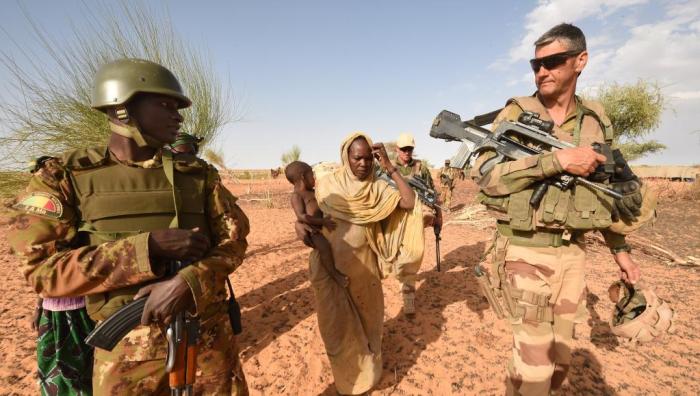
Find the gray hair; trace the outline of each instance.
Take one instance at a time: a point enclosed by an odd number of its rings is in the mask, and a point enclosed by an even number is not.
[[[561,40],[567,48],[567,51],[573,51],[582,52],[586,50],[586,39],[581,29],[572,24],[562,23],[551,28],[536,40],[534,44],[537,47],[547,45],[557,40]]]

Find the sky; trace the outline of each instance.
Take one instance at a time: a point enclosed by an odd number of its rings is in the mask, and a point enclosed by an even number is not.
[[[592,92],[603,83],[633,83],[641,79],[658,82],[668,100],[659,128],[648,137],[667,145],[667,149],[636,162],[647,164],[700,164],[700,54],[700,0],[653,1],[637,0],[444,1],[257,1],[149,1],[153,9],[166,9],[178,33],[191,44],[207,51],[215,70],[230,89],[240,121],[226,125],[217,144],[222,148],[229,168],[266,168],[280,166],[280,156],[294,145],[301,147],[301,159],[310,163],[339,160],[339,146],[344,137],[354,131],[365,131],[376,141],[392,141],[402,132],[412,133],[416,140],[416,154],[437,166],[455,153],[459,145],[429,138],[428,132],[433,119],[443,108],[462,115],[462,120],[503,107],[508,98],[532,94],[535,88],[528,61],[534,54],[533,41],[551,27],[562,22],[574,23],[586,33],[590,60],[579,80],[578,90]],[[10,36],[21,47],[36,44],[23,9],[53,37],[70,43],[74,27],[96,22],[86,15],[84,1],[57,1],[5,2],[0,17],[0,35]],[[11,84],[10,75],[0,66],[0,90]],[[14,45],[5,39],[0,40],[0,50],[12,53]]]

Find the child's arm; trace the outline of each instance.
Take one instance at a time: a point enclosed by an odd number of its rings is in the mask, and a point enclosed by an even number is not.
[[[321,217],[316,217],[306,214],[306,206],[302,197],[298,194],[292,194],[291,203],[298,221],[305,224],[313,226],[321,227],[325,226],[328,227],[330,219],[326,219]]]

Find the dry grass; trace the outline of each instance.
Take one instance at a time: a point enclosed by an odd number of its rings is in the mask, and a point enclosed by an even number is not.
[[[480,204],[476,204],[474,205],[468,206],[458,211],[453,218],[445,224],[467,224],[478,229],[484,229],[494,224],[493,216],[490,216],[488,212],[484,206]]]
[[[647,183],[651,187],[658,191],[660,201],[671,202],[682,200],[696,201],[700,200],[700,179],[697,179],[693,182],[672,181],[661,179],[645,179],[643,183]]]

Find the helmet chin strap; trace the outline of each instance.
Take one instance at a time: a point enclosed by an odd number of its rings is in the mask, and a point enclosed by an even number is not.
[[[109,123],[111,132],[112,132],[132,140],[136,143],[138,147],[150,147],[156,149],[161,149],[166,143],[158,140],[141,132],[136,120],[129,117],[126,108],[121,107],[116,110],[117,118],[124,123],[120,125],[110,120]]]

